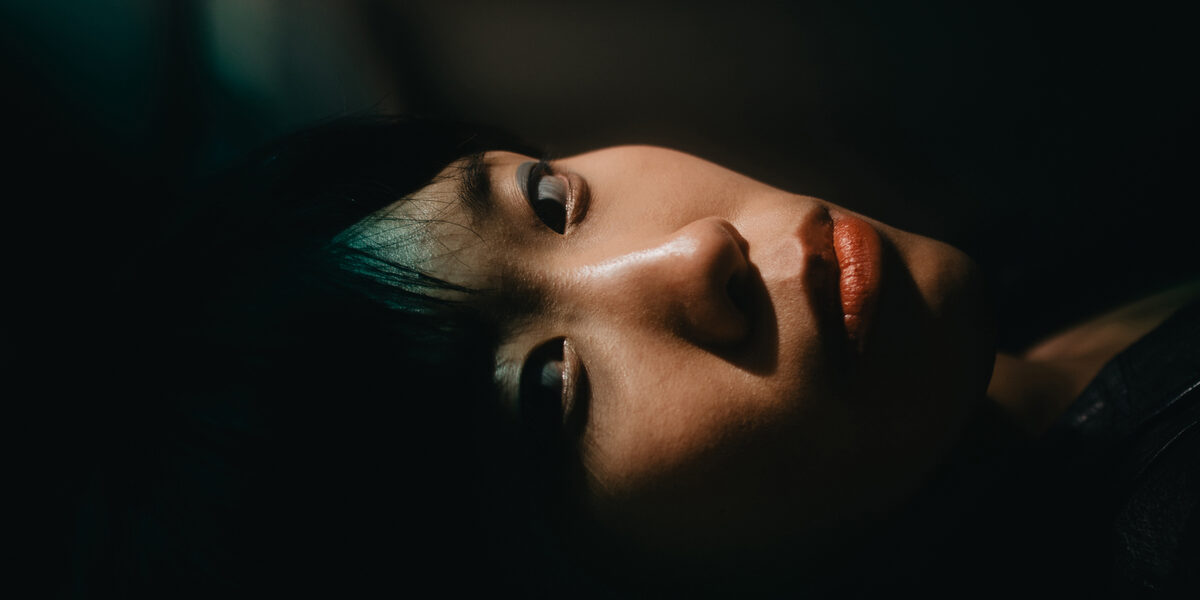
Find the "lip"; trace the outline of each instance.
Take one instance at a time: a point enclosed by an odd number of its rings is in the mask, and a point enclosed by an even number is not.
[[[861,353],[864,349],[875,317],[882,280],[882,240],[875,228],[862,219],[836,210],[831,210],[833,247],[839,272],[838,288],[845,330],[852,346]]]
[[[848,342],[850,347],[859,354],[863,352],[874,320],[882,278],[882,241],[877,231],[867,222],[857,217],[823,206],[807,215],[800,225],[797,232],[804,254],[804,281],[815,312],[820,315],[831,333],[840,333]]]

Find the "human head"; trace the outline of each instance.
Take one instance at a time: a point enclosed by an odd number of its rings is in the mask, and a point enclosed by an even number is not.
[[[482,453],[537,465],[527,470],[564,527],[590,547],[631,548],[640,565],[661,556],[691,566],[794,544],[797,557],[884,514],[920,483],[950,446],[973,397],[981,395],[991,361],[968,260],[948,247],[869,222],[883,238],[883,294],[861,359],[847,359],[850,344],[836,337],[840,323],[828,321],[829,281],[822,295],[808,295],[834,216],[858,218],[818,200],[783,193],[691,156],[656,148],[615,148],[552,162],[554,175],[529,166],[528,149],[445,125],[406,121],[350,122],[300,135],[257,163],[253,177],[261,184],[226,198],[218,219],[190,219],[212,239],[187,251],[193,262],[170,256],[182,278],[176,300],[185,299],[198,281],[212,287],[195,308],[197,327],[186,332],[198,365],[210,365],[218,347],[229,384],[263,399],[257,412],[272,430],[273,448],[298,448],[295,470],[266,478],[275,489],[290,489],[296,480],[333,481],[385,514],[384,497],[352,490],[397,485],[441,504],[442,514],[484,509],[492,522],[506,518],[495,505],[533,510],[496,487],[532,483],[520,477],[463,478]],[[620,433],[572,445],[568,431],[531,436],[511,411],[527,357],[554,364],[563,337],[574,340],[567,363],[579,356],[595,393],[579,406],[587,417],[577,435]],[[590,188],[589,223],[610,223],[592,234],[593,246],[577,254],[530,211],[519,224],[522,189],[536,173],[563,190]],[[474,219],[458,183],[472,173],[470,156],[492,177],[480,219]],[[268,517],[279,537],[292,536],[298,508]],[[524,454],[501,451],[532,436]]]
[[[424,189],[361,223],[352,235],[384,257],[408,263],[473,293],[446,296],[471,307],[497,331],[493,373],[501,403],[554,460],[566,526],[584,547],[637,558],[620,566],[660,574],[669,568],[758,569],[769,555],[782,560],[807,560],[884,517],[915,490],[950,451],[974,403],[982,399],[993,355],[974,267],[961,253],[943,244],[897,230],[826,202],[777,190],[692,156],[659,147],[615,147],[544,163],[517,153],[493,152],[460,161]],[[856,313],[845,319],[839,297],[838,266],[859,272],[841,280],[841,295]],[[861,289],[863,279],[878,280],[875,291]]]

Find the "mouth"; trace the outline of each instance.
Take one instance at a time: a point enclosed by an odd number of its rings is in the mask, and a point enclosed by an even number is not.
[[[833,223],[833,246],[839,270],[838,288],[846,333],[852,345],[861,353],[873,322],[879,294],[882,275],[882,242],[878,233],[868,222],[836,210],[831,212]]]
[[[882,241],[877,231],[866,221],[841,211],[822,207],[803,222],[798,231],[805,254],[805,280],[812,301],[817,312],[839,322],[831,328],[840,329],[851,347],[858,355],[863,353],[875,316],[882,279]]]

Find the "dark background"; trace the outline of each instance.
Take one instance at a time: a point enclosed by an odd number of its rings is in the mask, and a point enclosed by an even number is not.
[[[34,407],[34,500],[75,497],[118,394],[87,386],[96,354],[130,341],[89,338],[123,262],[175,206],[182,190],[275,136],[321,119],[368,110],[433,114],[498,125],[562,155],[615,143],[654,143],[690,151],[783,188],[829,199],[902,228],[949,241],[975,257],[988,276],[1003,348],[1016,351],[1061,326],[1198,274],[1192,206],[1196,203],[1197,10],[1167,3],[810,1],[662,2],[209,0],[205,1],[108,0],[39,2],[0,3],[0,76],[5,104],[4,269],[9,307],[3,330],[5,367],[20,404]],[[74,537],[71,519],[55,518],[43,538],[57,573],[72,567],[56,542]]]

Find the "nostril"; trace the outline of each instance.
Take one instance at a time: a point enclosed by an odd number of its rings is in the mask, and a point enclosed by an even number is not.
[[[731,275],[726,286],[726,294],[731,301],[734,307],[742,314],[746,314],[747,298],[747,286],[748,274],[741,270],[737,270]]]
[[[710,328],[714,331],[721,331],[717,339],[724,344],[736,344],[746,340],[752,327],[752,312],[751,307],[753,303],[752,278],[748,269],[738,268],[727,279],[725,287],[726,305],[720,309],[720,315],[711,321]]]
[[[667,322],[676,333],[694,343],[706,346],[723,346],[740,343],[746,338],[750,323],[748,305],[755,303],[757,292],[749,280],[751,269],[746,250],[748,245],[731,223],[715,216],[689,222],[661,245],[646,252],[647,259],[637,261],[653,268],[630,270],[633,274],[644,275],[637,287],[652,293],[653,298],[646,299],[657,310],[653,313]]]
[[[737,320],[745,322],[749,315],[751,270],[748,260],[748,242],[732,224],[723,220],[717,220],[721,228],[727,236],[723,243],[722,260],[725,266],[719,268],[727,269],[727,276],[725,284],[725,294],[736,313]]]

